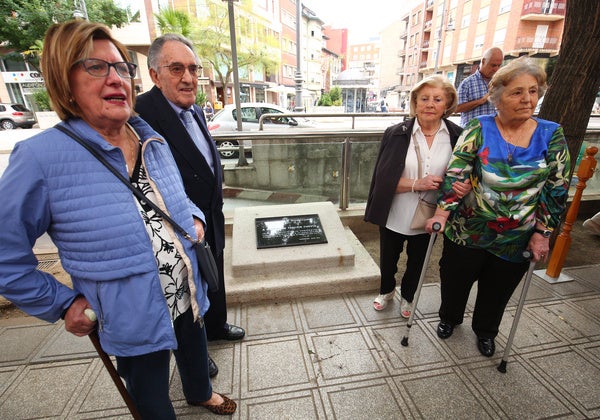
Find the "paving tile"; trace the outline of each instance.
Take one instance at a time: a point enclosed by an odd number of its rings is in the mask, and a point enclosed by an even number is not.
[[[262,304],[244,305],[242,312],[248,327],[246,339],[253,338],[261,338],[265,335],[280,335],[284,333],[297,334],[300,330],[300,326],[295,313],[295,304],[290,301],[284,301],[280,302],[271,302]]]
[[[326,384],[333,380],[346,380],[351,377],[355,380],[359,378],[376,375],[381,376],[384,372],[382,366],[377,363],[378,355],[373,345],[363,332],[358,330],[342,330],[315,335],[309,335],[309,344],[313,349],[313,359],[317,370],[320,374],[318,378]]]
[[[326,406],[327,414],[327,418],[334,419],[367,419],[371,418],[396,420],[408,418],[409,410],[396,391],[394,392],[393,385],[383,380],[377,381],[369,381],[358,383],[349,384],[337,387],[327,387],[321,388],[321,392],[324,396],[324,400],[330,403]]]
[[[575,401],[587,410],[596,412],[596,415],[600,414],[600,388],[599,384],[600,372],[598,365],[585,358],[573,349],[569,349],[555,354],[549,354],[531,358],[531,362],[535,364],[542,371],[551,376],[561,393],[568,395]]]
[[[0,412],[5,419],[26,419],[46,417],[63,417],[68,410],[68,403],[78,392],[90,363],[91,362],[60,362],[27,366],[8,392],[8,398],[0,406]]]
[[[292,392],[281,395],[271,396],[267,395],[257,398],[245,400],[239,414],[241,418],[257,420],[264,419],[276,419],[281,420],[290,419],[311,419],[324,418],[324,411],[319,394],[317,390],[308,390],[304,391]]]
[[[530,315],[527,307],[522,312],[517,325],[514,339],[511,351],[515,351],[519,349],[522,351],[530,351],[534,348],[540,349],[555,346],[560,346],[566,344],[556,335]],[[510,332],[513,326],[515,311],[509,309],[505,311],[499,329],[499,335],[496,341],[496,345],[500,341],[499,338],[504,338],[504,342],[507,342]]]
[[[2,344],[2,351],[0,351],[0,366],[18,364],[30,359],[38,348],[43,344],[46,337],[56,329],[56,325],[46,324],[41,325],[30,325],[15,327],[10,327],[0,330],[0,341]]]
[[[410,378],[399,376],[394,378],[398,386],[403,388],[410,397],[412,403],[418,412],[419,418],[428,419],[440,418],[455,419],[488,419],[492,418],[489,407],[474,388],[461,375],[454,371],[446,369],[438,371],[432,370],[418,377]]]
[[[418,322],[413,324],[407,336],[405,325],[380,326],[372,328],[373,340],[380,351],[381,357],[393,376],[394,375],[406,371],[407,367],[411,371],[429,369],[436,367],[441,367],[449,364],[451,360],[446,359],[435,342],[433,342],[431,337],[422,330],[423,327],[429,327]],[[402,346],[401,342],[406,335],[408,340],[408,346]]]
[[[587,299],[581,298],[583,299],[574,300],[572,301],[574,305],[582,308],[590,313],[600,319],[600,296],[596,295]]]
[[[242,374],[241,384],[242,388],[242,398],[256,396],[253,394],[259,392],[262,394],[281,393],[314,387],[314,374],[308,358],[308,350],[302,342],[301,338],[292,336],[275,340],[266,340],[247,342],[242,342],[242,366],[245,366],[245,370]]]
[[[327,297],[306,299],[302,300],[299,306],[302,310],[307,326],[307,330],[312,330],[324,328],[336,328],[352,326],[359,326],[358,322],[349,306],[349,302],[341,295],[336,297]]]
[[[590,338],[600,336],[600,322],[592,318],[565,301],[551,303],[529,309],[540,321],[549,325],[551,329],[571,340],[589,340]]]
[[[562,399],[550,388],[546,382],[534,375],[520,363],[513,360],[509,360],[506,373],[501,373],[493,366],[474,367],[470,370],[470,374],[480,390],[485,394],[486,399],[493,400],[500,411],[500,418],[518,419],[549,418],[571,415],[573,411],[567,407]]]
[[[94,358],[98,357],[96,351],[88,337],[79,337],[65,330],[63,322],[56,323],[57,327],[47,338],[44,344],[36,354],[32,358],[33,363],[45,362],[63,360],[70,360],[80,358]]]

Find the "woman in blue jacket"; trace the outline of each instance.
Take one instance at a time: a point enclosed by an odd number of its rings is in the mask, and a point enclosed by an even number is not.
[[[8,167],[0,180],[0,194],[4,202],[0,209],[0,218],[5,226],[0,233],[0,293],[25,312],[49,322],[64,318],[66,330],[83,337],[97,328],[103,349],[116,357],[118,369],[143,418],[175,419],[175,413],[169,397],[169,363],[171,350],[175,355],[188,404],[204,406],[216,414],[232,414],[237,405],[223,395],[213,392],[209,377],[207,344],[202,317],[210,305],[206,296],[207,285],[201,280],[192,242],[179,234],[143,201],[138,201],[129,189],[89,152],[67,135],[52,128],[15,145]],[[127,49],[112,37],[108,28],[102,25],[79,20],[53,25],[46,34],[41,63],[47,90],[63,127],[79,136],[197,240],[204,235],[204,215],[187,199],[177,167],[166,142],[133,112],[133,96],[136,65],[127,61]],[[51,275],[38,270],[32,245],[46,231],[58,249],[63,267],[71,275],[73,290],[59,282]],[[83,313],[88,308],[97,313],[97,325]]]

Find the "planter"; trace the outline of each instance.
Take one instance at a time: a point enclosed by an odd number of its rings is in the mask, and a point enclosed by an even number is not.
[[[49,128],[53,126],[60,121],[57,115],[54,111],[45,111],[41,112],[35,112],[36,119],[40,128],[43,129]]]

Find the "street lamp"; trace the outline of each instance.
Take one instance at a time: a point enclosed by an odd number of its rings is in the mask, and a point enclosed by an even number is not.
[[[302,88],[303,90],[302,82],[303,82],[301,70],[301,33],[302,11],[302,0],[296,0],[296,45],[297,65],[294,79],[295,83],[296,92],[295,101],[295,106],[294,110],[297,112],[302,112],[304,109],[302,101]]]
[[[237,130],[242,132],[242,126],[239,79],[237,53],[237,49],[235,27],[235,19],[233,2],[238,0],[222,0],[228,2],[228,12],[230,35],[232,58],[234,85],[234,99],[236,107],[236,114]],[[239,151],[238,166],[247,166],[248,164],[245,155],[243,142],[240,142],[239,147]],[[222,88],[226,89],[226,85]]]

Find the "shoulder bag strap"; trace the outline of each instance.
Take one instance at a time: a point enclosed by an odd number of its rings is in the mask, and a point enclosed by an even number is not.
[[[147,204],[159,214],[160,214],[162,218],[172,225],[178,232],[188,240],[195,243],[199,242],[193,238],[178,224],[168,215],[153,202],[146,197],[141,191],[132,185],[130,181],[125,178],[120,172],[107,162],[105,158],[96,150],[93,148],[86,142],[74,133],[63,126],[59,125],[53,127],[66,134],[76,141],[91,153],[95,157],[121,181],[128,187],[139,200]]]

